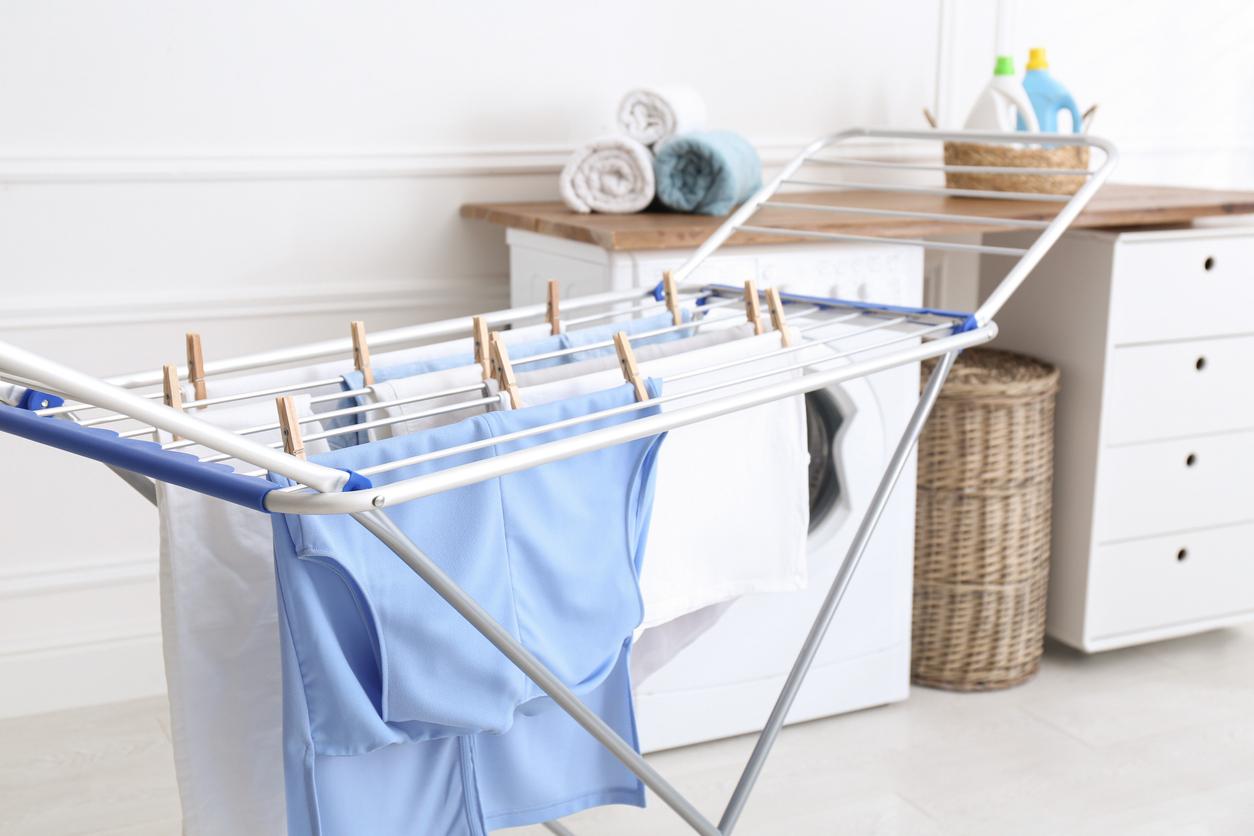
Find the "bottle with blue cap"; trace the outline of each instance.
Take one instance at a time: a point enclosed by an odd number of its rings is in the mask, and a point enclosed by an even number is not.
[[[1048,71],[1049,65],[1044,48],[1032,48],[1029,52],[1029,58],[1022,86],[1030,101],[1041,132],[1052,133],[1058,131],[1058,113],[1066,109],[1071,115],[1072,133],[1082,132],[1082,116],[1071,94]],[[1019,129],[1023,130],[1024,122],[1020,118]]]
[[[1036,120],[1031,103],[1024,89],[1016,79],[1012,56],[999,54],[996,59],[994,75],[973,107],[964,125],[965,129],[1001,132],[1015,131],[1016,121],[1027,126],[1027,130],[1036,131]]]

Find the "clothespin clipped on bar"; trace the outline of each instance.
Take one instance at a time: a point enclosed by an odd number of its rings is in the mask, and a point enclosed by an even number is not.
[[[788,347],[792,345],[792,340],[783,309],[783,306],[778,289],[770,286],[766,291],[768,307],[774,329],[780,332],[782,347]]]
[[[500,334],[493,331],[490,336],[490,346],[497,379],[501,389],[509,395],[512,408],[517,409],[522,407],[522,402],[520,398],[516,379],[509,356],[508,351]]]
[[[486,321],[483,316],[473,316],[472,323],[474,362],[481,367],[482,380],[486,381],[495,378],[495,367],[491,356],[489,331]]]
[[[350,326],[350,332],[352,336],[354,367],[363,374],[363,381],[366,386],[374,386],[375,380],[371,365],[370,354],[366,336],[364,321],[351,321]]]
[[[284,451],[302,460],[306,459],[298,413],[293,398],[289,396],[281,396],[275,399]]]
[[[555,280],[549,280],[547,286],[546,319],[550,325],[550,332],[553,337],[561,334],[560,313],[560,284]]]
[[[206,389],[204,363],[201,338],[198,332],[189,332],[185,334],[188,372],[188,382],[193,388],[193,399],[200,400],[207,398]]]
[[[623,375],[626,381],[634,386],[636,401],[641,402],[649,400],[649,393],[639,369],[626,332],[618,332],[613,335],[613,340]]]
[[[746,309],[746,317],[748,322],[754,326],[754,335],[761,335],[764,331],[764,326],[762,322],[759,301],[759,295],[756,287],[756,283],[752,280],[746,280],[744,284],[744,298]]]
[[[183,411],[181,388],[176,364],[164,364],[162,368],[163,384],[163,399],[166,406],[179,411]],[[175,435],[172,440],[180,440],[179,436]]]
[[[671,312],[673,324],[678,325],[682,324],[682,315],[679,304],[677,287],[671,271],[665,271],[663,274],[663,288],[666,307]]]

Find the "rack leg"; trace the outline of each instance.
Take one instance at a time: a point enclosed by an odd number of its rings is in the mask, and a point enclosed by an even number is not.
[[[553,821],[544,822],[542,826],[557,836],[575,836],[574,833],[559,822],[555,820]]]
[[[719,830],[598,716],[584,705],[576,695],[500,625],[423,552],[380,509],[351,514],[353,518],[382,541],[462,616],[586,730],[637,776],[664,802],[702,836],[719,836]]]
[[[719,823],[719,833],[731,834],[817,652],[891,494],[903,470],[957,355],[955,351],[943,356],[934,369],[862,520],[846,555],[797,657]]]

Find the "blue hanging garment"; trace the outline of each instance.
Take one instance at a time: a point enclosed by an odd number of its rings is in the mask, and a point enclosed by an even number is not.
[[[327,822],[351,820],[357,808],[370,826],[355,831],[385,834],[477,832],[458,829],[478,813],[449,811],[478,804],[470,736],[481,731],[519,733],[537,723],[555,723],[549,699],[379,541],[347,516],[274,516],[274,531],[284,657],[285,767],[291,833],[337,832]],[[654,463],[660,435],[601,450],[396,506],[387,513],[424,551],[569,686],[591,698],[610,682],[619,683],[600,697],[626,738],[635,737],[622,652],[642,614],[637,582],[652,497]],[[320,464],[353,470],[631,403],[632,387],[623,387],[530,409],[483,414],[452,425],[315,456]],[[526,809],[635,800],[637,787],[617,772],[595,783],[610,790],[563,792],[561,780],[532,788],[536,776],[517,775],[525,787],[511,793],[511,770],[492,772],[494,816],[527,816],[524,811],[500,810],[520,797],[540,799]],[[387,472],[374,480],[383,485],[490,456],[490,448]],[[656,412],[656,406],[499,446],[501,453]],[[399,781],[376,774],[388,768],[444,787],[439,793],[394,799],[384,791]],[[587,740],[585,778],[597,775],[599,744],[577,728]],[[545,757],[522,744],[519,758]]]

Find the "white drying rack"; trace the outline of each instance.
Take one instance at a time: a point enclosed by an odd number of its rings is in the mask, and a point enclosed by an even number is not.
[[[963,313],[780,294],[786,309],[804,307],[822,322],[836,319],[858,325],[849,332],[861,339],[820,338],[834,353],[820,362],[796,365],[799,376],[780,381],[777,372],[747,373],[732,384],[736,392],[378,487],[369,484],[369,472],[352,475],[288,454],[164,405],[160,392],[135,392],[162,383],[161,372],[144,372],[100,380],[0,341],[0,378],[19,386],[20,406],[0,405],[0,430],[105,462],[150,499],[154,477],[274,514],[348,514],[376,536],[696,831],[706,836],[730,835],[958,352],[996,337],[993,317],[1107,179],[1117,159],[1111,143],[1085,135],[955,132],[852,129],[814,141],[736,212],[673,273],[678,293],[693,293],[701,306],[728,304],[742,289],[692,282],[704,261],[737,233],[802,240],[896,243],[936,249],[1019,256],[1011,269],[975,312]],[[934,357],[939,358],[718,824],[712,823],[435,564],[381,509],[868,375]],[[1087,169],[980,167],[886,161],[826,153],[851,139],[874,144],[965,142],[1083,146],[1100,152],[1101,164]],[[795,213],[876,215],[994,230],[1040,229],[1039,237],[1027,248],[881,237],[769,223],[772,207]],[[794,187],[890,192],[1031,202],[1034,211],[1013,217],[841,206],[787,198]],[[1062,195],[952,188],[922,182],[858,183],[798,174],[803,170],[866,169],[891,177],[925,177],[951,173],[1010,174],[1079,180],[1075,194]],[[299,486],[285,489],[226,466],[97,428],[120,417],[140,422],[144,433],[157,428],[219,453],[209,459],[232,459],[290,478]],[[201,372],[209,377],[346,356],[354,346],[345,338],[206,363]],[[600,294],[563,302],[563,313],[610,308],[569,322],[609,319],[663,302],[662,284],[654,290]],[[473,320],[462,318],[371,334],[373,350],[470,335]],[[486,314],[488,326],[510,326],[545,315],[544,304]],[[238,396],[189,402],[193,406],[242,399]],[[614,409],[624,413],[652,406],[648,401]],[[607,416],[600,413],[561,423],[577,424]],[[111,410],[112,416],[84,417],[92,409]],[[557,834],[570,832],[552,821],[546,825]],[[528,434],[540,435],[559,425],[545,425]],[[878,342],[866,341],[869,332],[880,332]],[[247,396],[273,395],[286,390],[276,389]],[[375,470],[405,465],[394,461]]]

